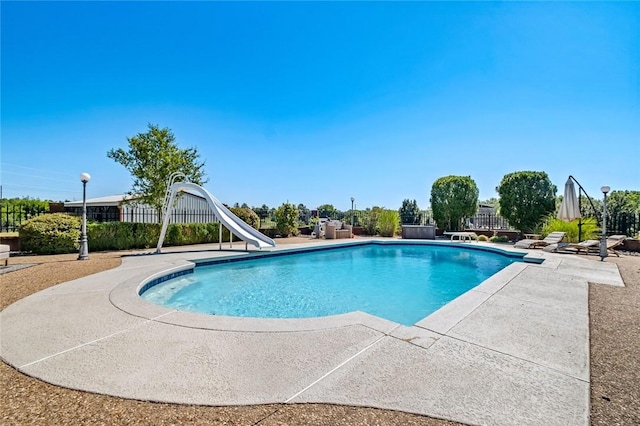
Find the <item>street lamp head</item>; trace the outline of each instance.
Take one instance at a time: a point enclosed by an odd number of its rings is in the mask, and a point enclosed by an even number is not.
[[[604,192],[602,193],[607,194],[610,190],[611,188],[608,186],[602,186],[601,188],[601,192]]]
[[[91,179],[91,177],[88,173],[84,172],[82,173],[81,173],[79,177],[81,182],[86,183]]]
[[[356,198],[352,197],[350,199],[352,203],[356,200],[354,199]]]

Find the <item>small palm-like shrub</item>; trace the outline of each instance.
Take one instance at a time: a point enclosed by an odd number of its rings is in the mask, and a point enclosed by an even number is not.
[[[400,217],[398,211],[392,210],[384,210],[380,212],[377,223],[377,228],[380,235],[384,237],[392,237],[398,233],[399,227]]]
[[[566,241],[577,244],[579,231],[578,226],[579,220],[574,220],[570,222],[566,222],[557,218],[553,215],[550,215],[544,220],[542,228],[542,234],[547,235],[552,232],[561,231],[566,233]],[[584,218],[582,221],[582,232],[581,237],[583,241],[589,239],[598,239],[598,234],[600,230],[595,219],[591,218]]]
[[[44,214],[25,221],[21,225],[19,233],[21,245],[23,250],[39,254],[51,254],[70,253],[79,250],[79,244],[81,221],[79,217],[63,213],[55,213],[53,214]]]

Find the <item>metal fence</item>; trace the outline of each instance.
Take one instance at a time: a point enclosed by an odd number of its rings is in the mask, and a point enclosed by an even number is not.
[[[0,232],[17,232],[19,229],[22,222],[36,216],[47,213],[47,210],[43,207],[38,207],[15,205],[2,205],[0,212]]]
[[[607,216],[606,233],[609,235],[625,235],[629,237],[636,237],[640,231],[640,212],[636,213],[619,213],[611,216]]]
[[[465,224],[467,229],[482,230],[510,230],[514,229],[508,222],[504,217],[494,214],[477,214],[467,220]]]
[[[116,208],[109,209],[87,207],[87,220],[98,222],[114,222],[159,223],[156,209],[140,208],[121,211]],[[33,217],[48,213],[44,207],[38,207],[14,205],[3,205],[0,211],[0,232],[17,232],[24,221]],[[636,237],[640,231],[640,212],[634,213],[622,213],[607,215],[607,235],[621,234],[630,237]],[[494,214],[478,214],[464,221],[466,229],[487,230],[514,230],[505,218]],[[217,222],[215,216],[211,210],[176,209],[172,213],[171,223],[204,223]],[[366,224],[371,212],[362,210],[353,210],[353,220],[355,226],[362,226]],[[418,224],[434,224],[433,219],[429,211],[421,211]],[[261,228],[275,228],[274,218],[269,217],[261,220]],[[335,219],[351,223],[351,211],[339,213]],[[72,214],[81,215],[81,208],[67,210]]]
[[[506,219],[498,215],[492,214],[478,214],[465,220],[465,228],[478,230],[482,229],[491,230],[512,230],[513,228]],[[415,218],[415,222],[410,224],[428,225],[435,224],[431,211],[427,210],[419,211],[419,216]],[[353,212],[353,221],[355,226],[362,226],[367,223],[371,213],[371,211],[357,210]],[[341,212],[335,217],[331,218],[349,223],[351,222],[351,211]]]

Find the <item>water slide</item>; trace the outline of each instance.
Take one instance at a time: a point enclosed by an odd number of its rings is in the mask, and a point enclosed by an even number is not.
[[[206,199],[214,214],[221,224],[231,231],[231,233],[247,243],[259,248],[276,246],[275,242],[271,239],[250,226],[234,214],[209,192],[204,188],[194,183],[188,182],[176,182],[171,185],[165,204],[163,225],[158,243],[156,252],[160,253],[163,242],[171,215],[176,195],[179,191],[190,190],[197,191]]]

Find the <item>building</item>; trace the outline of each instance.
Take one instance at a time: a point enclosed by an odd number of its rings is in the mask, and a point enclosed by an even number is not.
[[[135,196],[125,195],[110,195],[86,200],[87,212],[87,219],[100,222],[111,222],[115,221],[141,223],[158,223],[163,219],[158,217],[156,209],[149,205],[137,202]],[[175,207],[172,212],[172,223],[202,223],[217,222],[216,218],[204,197],[194,193],[183,191],[177,198]],[[82,201],[64,202],[64,211],[73,214],[82,214]]]

